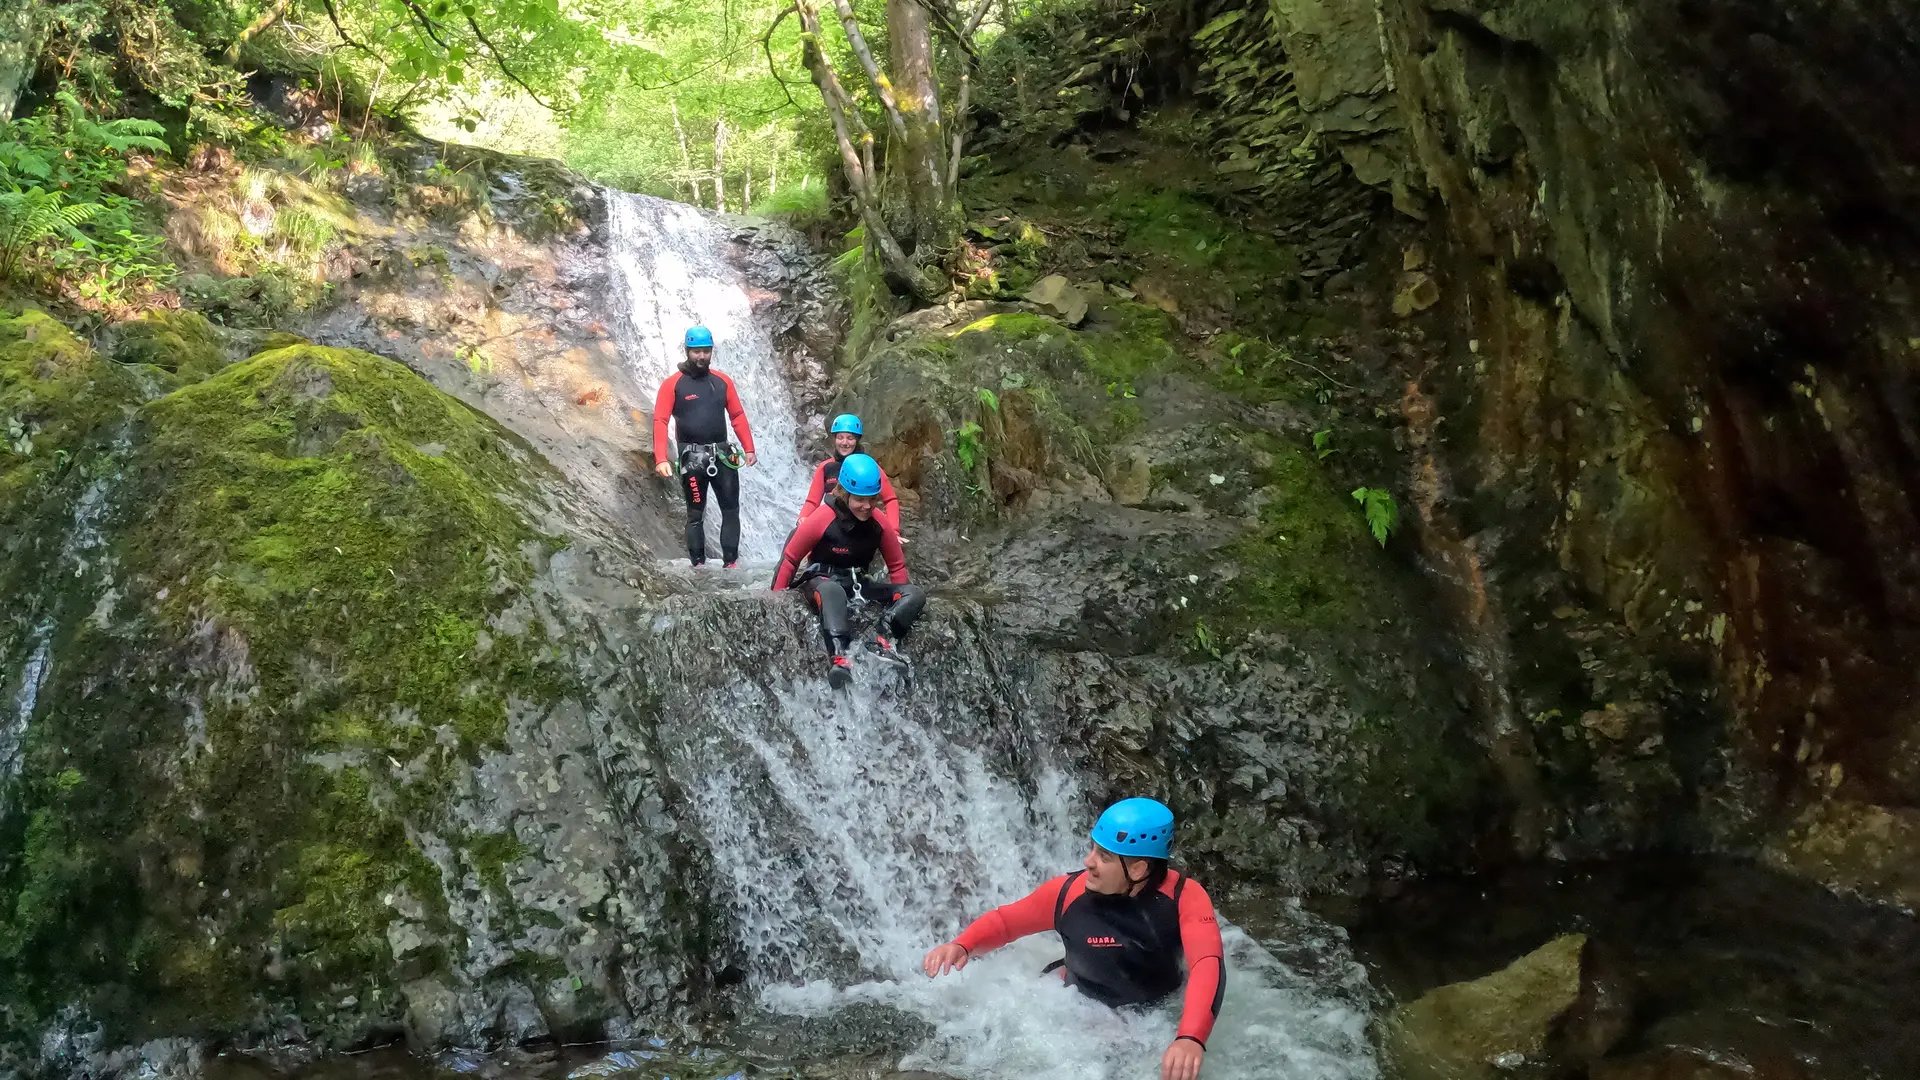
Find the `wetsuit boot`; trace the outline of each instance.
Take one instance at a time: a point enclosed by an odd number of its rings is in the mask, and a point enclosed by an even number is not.
[[[850,659],[845,654],[845,640],[837,637],[830,640],[830,656],[828,674],[829,685],[835,689],[845,688],[851,681],[852,676]]]
[[[908,659],[896,649],[896,635],[890,623],[884,618],[877,623],[875,637],[865,646],[870,654],[883,661],[903,667],[908,665]]]

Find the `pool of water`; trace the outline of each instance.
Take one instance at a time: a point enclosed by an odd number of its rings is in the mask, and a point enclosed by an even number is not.
[[[1485,877],[1404,884],[1360,900],[1302,902],[1256,890],[1226,890],[1234,979],[1206,1074],[1209,1078],[1353,1075],[1357,1066],[1348,1040],[1372,1019],[1375,1037],[1395,1004],[1447,983],[1485,976],[1562,933],[1587,933],[1594,978],[1605,979],[1621,1008],[1609,1045],[1598,1061],[1536,1063],[1502,1075],[1603,1080],[1909,1080],[1920,1075],[1920,924],[1908,915],[1839,897],[1751,866],[1719,861],[1633,860],[1582,866],[1528,866]],[[976,963],[962,979],[930,983],[883,979],[844,986],[802,980],[759,994],[738,1020],[698,1047],[657,1040],[623,1046],[531,1047],[488,1057],[458,1052],[422,1059],[396,1047],[284,1071],[236,1056],[215,1062],[214,1080],[554,1080],[598,1078],[869,1080],[905,1068],[962,1076],[1151,1076],[1154,1062],[1137,1061],[1172,1031],[1170,1016],[1118,1016],[1030,976],[1046,949],[1036,940]]]

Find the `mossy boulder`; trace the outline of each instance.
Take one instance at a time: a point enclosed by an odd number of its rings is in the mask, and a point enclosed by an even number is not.
[[[445,898],[471,886],[491,893],[495,924],[522,924],[506,871],[533,850],[453,812],[483,761],[509,786],[521,780],[507,745],[513,717],[537,718],[584,693],[563,623],[531,615],[532,580],[563,541],[543,531],[550,469],[513,436],[396,363],[366,353],[298,344],[269,351],[142,405],[124,375],[42,315],[0,319],[0,399],[50,446],[95,446],[49,479],[51,448],[34,447],[35,476],[6,471],[0,522],[31,511],[36,542],[0,548],[0,687],[10,708],[0,740],[0,1045],[42,1046],[50,1029],[95,1028],[109,1048],[167,1035],[223,1039],[290,1030],[336,1048],[398,1029],[407,1014],[407,985],[467,991],[498,964],[469,961],[488,932],[456,928]],[[563,961],[528,953],[501,978],[536,969],[580,989]],[[53,514],[38,490],[69,492]]]
[[[1396,1009],[1388,1024],[1387,1047],[1401,1074],[1409,1080],[1489,1080],[1530,1063],[1539,1064],[1546,1055],[1556,1021],[1573,1006],[1581,993],[1585,934],[1562,935],[1499,971],[1476,980],[1442,986]]]
[[[194,311],[174,309],[154,309],[145,312],[138,318],[118,324],[111,330],[112,354],[121,363],[150,365],[175,374],[188,382],[204,379],[228,363],[227,351],[218,331],[204,316]]]

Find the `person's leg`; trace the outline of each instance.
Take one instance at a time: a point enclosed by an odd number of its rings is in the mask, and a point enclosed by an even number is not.
[[[705,562],[704,510],[706,502],[708,479],[703,472],[687,470],[682,473],[682,493],[685,498],[687,511],[686,543],[691,563],[697,566]]]
[[[828,647],[828,683],[835,689],[843,688],[851,682],[850,660],[845,653],[847,641],[847,597],[845,589],[837,582],[827,576],[811,578],[802,588],[819,613],[822,632]]]
[[[876,632],[885,637],[898,639],[906,637],[925,606],[926,594],[923,588],[911,583],[895,585],[882,582],[873,582],[865,587],[866,595],[872,598],[890,599],[890,602],[876,625]]]
[[[739,490],[738,470],[722,463],[718,472],[712,479],[712,494],[721,514],[721,544],[724,563],[731,564],[737,561],[740,529],[738,512]]]
[[[818,612],[823,636],[831,656],[838,656],[844,653],[848,638],[848,600],[846,591],[841,584],[829,577],[821,576],[810,579],[803,587],[805,594]]]

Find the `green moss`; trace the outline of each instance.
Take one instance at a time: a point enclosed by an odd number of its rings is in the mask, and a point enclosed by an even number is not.
[[[220,339],[211,323],[199,313],[185,310],[153,309],[115,328],[114,358],[122,363],[151,365],[193,381],[205,378],[226,364],[226,355]]]
[[[1186,367],[1182,354],[1174,343],[1179,337],[1166,313],[1142,304],[1121,301],[1103,308],[1099,319],[1089,331],[1086,341],[1090,372],[1105,381],[1130,383],[1149,376]]]
[[[976,333],[992,333],[1012,343],[1031,337],[1049,334],[1057,335],[1067,333],[1066,328],[1056,321],[1035,314],[1019,312],[1007,312],[991,315],[973,322],[960,329],[955,336]]]
[[[1270,492],[1259,511],[1259,528],[1233,549],[1233,557],[1248,571],[1234,586],[1235,602],[1217,616],[1226,624],[1249,630],[1264,625],[1323,630],[1346,630],[1375,627],[1394,616],[1401,571],[1374,543],[1357,508],[1304,448],[1275,437],[1256,438],[1250,446],[1266,464],[1255,467],[1252,482]],[[1205,483],[1189,483],[1188,490],[1205,490]]]
[[[59,322],[40,310],[28,308],[16,311],[0,309],[0,535],[19,537],[24,531],[22,523],[38,506],[35,494],[44,494],[50,484],[75,464],[75,457],[90,438],[123,419],[139,399],[132,377],[104,361]]]
[[[155,432],[151,448],[175,505],[166,514],[149,517],[129,541],[158,557],[161,577],[180,572],[200,580],[168,605],[183,620],[191,603],[269,649],[268,656],[297,651],[317,636],[349,655],[379,658],[360,699],[329,710],[321,730],[345,747],[412,753],[434,741],[429,713],[476,749],[496,741],[505,729],[505,702],[475,688],[476,654],[485,617],[500,606],[500,586],[531,574],[524,550],[541,538],[524,525],[511,500],[530,497],[524,478],[526,453],[474,411],[436,391],[401,365],[363,353],[294,345],[262,354],[212,380],[177,392],[147,409]],[[423,710],[422,723],[399,727],[384,718],[408,707]]]
[[[484,834],[471,838],[466,845],[468,858],[484,886],[503,898],[509,896],[506,875],[509,867],[531,853],[513,834],[509,833]]]

